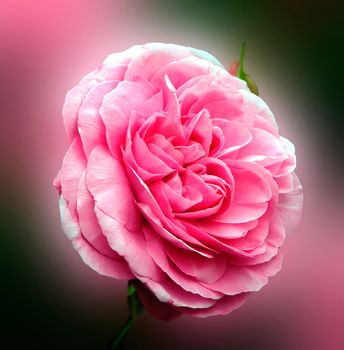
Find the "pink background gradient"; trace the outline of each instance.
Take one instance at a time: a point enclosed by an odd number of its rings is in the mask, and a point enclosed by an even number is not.
[[[25,325],[25,332],[35,335],[35,344],[40,348],[45,338],[55,333],[45,327],[42,332],[37,330],[46,319],[60,319],[65,321],[58,339],[49,339],[50,344],[60,344],[63,349],[91,338],[96,342],[106,341],[127,317],[125,301],[126,283],[101,277],[84,265],[65,237],[59,224],[58,197],[52,183],[67,147],[67,140],[62,123],[61,112],[65,94],[86,73],[98,65],[108,53],[125,49],[133,44],[153,41],[172,42],[204,49],[214,54],[224,65],[228,65],[237,55],[242,37],[238,32],[240,28],[235,26],[227,37],[217,35],[210,27],[176,21],[163,11],[159,17],[152,1],[84,1],[2,0],[0,7],[0,50],[1,148],[3,152],[2,171],[5,197],[2,204],[11,215],[4,218],[10,259],[1,261],[7,266],[12,261],[8,294],[13,296],[10,309],[6,315],[15,319],[16,331],[9,331],[12,345],[21,340],[13,340],[21,325]],[[259,85],[261,94],[275,113],[282,134],[295,143],[298,159],[298,173],[303,183],[305,200],[303,220],[297,230],[290,234],[284,247],[284,262],[282,270],[262,291],[252,296],[246,304],[229,316],[204,319],[195,319],[186,316],[169,323],[160,322],[145,314],[135,325],[128,343],[129,348],[266,349],[315,349],[344,349],[344,248],[343,189],[342,178],[324,161],[322,144],[331,140],[323,136],[321,126],[311,123],[314,116],[326,118],[326,104],[310,99],[302,88],[302,77],[284,69],[286,64],[272,60],[271,66],[264,64],[268,58],[267,48],[253,34],[245,37],[248,46],[247,69]],[[40,316],[20,312],[31,301]],[[18,282],[26,272],[33,278],[25,276],[25,283]],[[41,305],[37,295],[45,295]],[[52,328],[56,321],[47,321]],[[18,227],[12,235],[11,227]]]

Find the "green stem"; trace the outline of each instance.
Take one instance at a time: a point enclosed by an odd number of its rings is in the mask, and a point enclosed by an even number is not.
[[[136,320],[130,317],[129,317],[128,321],[125,323],[116,335],[110,342],[108,349],[109,350],[125,349],[124,348],[124,344],[128,334],[129,330],[135,321]]]
[[[128,295],[129,317],[127,321],[118,332],[111,340],[108,347],[108,350],[119,350],[124,349],[126,339],[129,331],[131,327],[135,322],[144,310],[144,309],[137,295],[133,280],[128,281]]]

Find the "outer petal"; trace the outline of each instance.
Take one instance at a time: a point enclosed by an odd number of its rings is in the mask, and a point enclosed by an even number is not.
[[[95,78],[97,71],[95,70],[88,74],[81,80],[79,84],[74,87],[67,93],[65,101],[62,112],[65,128],[70,141],[72,141],[75,136],[77,136],[77,120],[79,108],[87,93],[92,86],[96,85],[96,81],[92,80]]]
[[[191,55],[190,51],[185,47],[177,45],[171,44],[153,43],[150,43],[143,45],[142,50],[135,55],[132,60],[125,75],[125,79],[131,81],[150,80],[154,74],[160,69],[169,63],[177,60],[182,59]]]
[[[224,68],[223,66],[213,55],[203,50],[197,49],[191,47],[187,47],[188,50],[195,56],[204,60],[206,60],[212,63],[216,66],[218,66],[222,68]],[[227,74],[229,73],[224,69],[222,70]]]
[[[136,277],[140,279],[144,278],[153,279],[157,281],[164,279],[163,273],[161,271],[150,257],[145,248],[145,237],[140,229],[133,231],[129,230],[122,225],[115,219],[103,212],[100,208],[96,207],[95,210],[96,215],[101,228],[107,238],[110,246],[114,250],[126,260],[131,270]]]
[[[94,207],[95,203],[93,198],[87,189],[86,184],[86,178],[85,171],[79,183],[78,190],[77,207],[78,219],[80,228],[82,232],[83,237],[98,251],[102,254],[107,256],[111,258],[121,258],[116,252],[111,249],[105,237],[100,228],[94,211]]]
[[[103,275],[115,278],[124,279],[134,278],[128,267],[128,264],[122,259],[113,259],[103,255],[98,252],[85,240],[81,234],[80,229],[76,221],[73,217],[64,198],[61,195],[60,200],[60,211],[62,227],[66,235],[73,243],[73,247],[77,250],[84,262],[97,272]]]
[[[299,179],[296,174],[293,174],[293,190],[287,193],[280,194],[279,199],[278,210],[281,217],[287,230],[295,228],[299,222],[301,217],[303,204],[303,195],[302,186]]]
[[[159,301],[153,293],[140,281],[136,280],[134,283],[140,300],[144,306],[145,310],[146,310],[151,314],[160,320],[169,321],[174,319],[183,314],[179,311],[178,311],[173,307],[169,304],[164,302]]]
[[[98,146],[91,151],[87,166],[86,181],[87,187],[95,200],[96,206],[105,213],[129,229],[138,229],[141,221],[141,216],[135,204],[128,179],[124,169],[121,163],[117,159],[112,157],[109,151],[103,146]]]
[[[274,115],[263,99],[247,90],[241,89],[243,90],[239,90],[240,95],[243,97],[244,103],[244,108],[246,112],[254,115],[255,119],[257,119],[257,116],[263,118],[267,121],[277,130],[277,126]]]
[[[59,173],[59,179],[62,193],[70,208],[74,216],[75,215],[77,195],[78,185],[86,166],[86,161],[81,144],[79,137],[76,137],[73,141],[71,145],[64,158],[61,169]]]
[[[273,165],[279,163],[289,158],[281,142],[277,137],[273,135],[268,132],[261,129],[253,128],[251,132],[252,134],[252,140],[249,144],[242,148],[238,151],[237,158],[243,160],[250,162],[256,162],[264,167]]]
[[[207,317],[212,316],[226,315],[240,307],[246,300],[248,293],[243,293],[238,295],[232,296],[226,296],[219,300],[216,304],[209,308],[199,310],[183,308],[178,308],[176,309],[188,314],[197,317],[203,318]]]
[[[104,96],[116,87],[119,81],[105,81],[107,82],[102,82],[91,88],[82,104],[81,104],[79,112],[78,124],[78,128],[81,139],[85,153],[88,156],[93,148],[97,145],[106,143],[105,135],[105,131],[103,122],[99,114],[99,109],[103,101]]]
[[[205,298],[198,295],[186,291],[179,286],[174,282],[169,279],[163,281],[158,283],[154,281],[147,278],[141,278],[141,281],[145,283],[150,290],[154,293],[159,300],[163,302],[167,302],[175,307],[186,307],[194,309],[204,309],[208,308],[217,302],[214,300]]]

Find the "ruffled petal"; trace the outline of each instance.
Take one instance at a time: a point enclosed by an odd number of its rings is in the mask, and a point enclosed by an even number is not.
[[[108,256],[112,258],[119,258],[119,255],[111,249],[107,241],[100,228],[94,211],[94,207],[95,203],[93,198],[87,189],[86,184],[86,178],[85,171],[79,183],[78,189],[77,204],[77,209],[79,225],[83,236],[94,248],[102,254]]]
[[[228,265],[226,272],[216,281],[214,283],[208,284],[202,283],[207,287],[216,291],[220,291],[228,295],[234,295],[246,292],[252,292],[260,290],[268,281],[268,278],[275,275],[280,270],[282,261],[281,255],[278,255],[268,262],[262,264],[251,266],[240,266]]]
[[[112,157],[109,151],[103,146],[96,146],[91,153],[87,163],[86,180],[87,187],[94,198],[97,207],[110,216],[129,229],[135,230],[139,228],[141,223],[141,216],[134,202],[134,198],[130,186],[128,178],[122,165],[116,158]]]
[[[122,81],[117,85],[118,86],[105,96],[99,111],[101,117],[105,125],[107,143],[112,154],[120,159],[120,152],[121,154],[120,146],[124,145],[129,122],[129,118],[132,112],[139,110],[144,104],[154,93],[150,86],[127,81]]]
[[[282,193],[279,197],[278,210],[280,215],[287,230],[290,230],[296,227],[299,222],[301,218],[302,211],[303,205],[303,192],[301,183],[297,175],[293,173],[293,190],[287,193]]]
[[[141,278],[145,277],[159,281],[164,279],[163,273],[156,265],[147,252],[145,245],[145,239],[140,227],[138,230],[134,231],[129,230],[121,224],[115,219],[108,215],[99,208],[95,206],[95,212],[100,226],[108,241],[111,248],[126,260],[132,272],[137,278]]]
[[[142,228],[146,238],[146,247],[149,254],[157,265],[176,283],[185,290],[191,293],[200,295],[205,298],[215,299],[216,300],[222,297],[224,295],[222,293],[214,292],[206,288],[193,279],[186,275],[185,275],[183,271],[178,269],[169,258],[165,251],[161,240],[151,228],[146,225]],[[212,264],[209,260],[207,264]]]
[[[78,252],[85,263],[98,273],[109,277],[121,279],[129,279],[133,278],[133,275],[129,269],[127,263],[122,259],[113,259],[107,256],[102,255],[96,250],[85,240],[81,234],[80,229],[76,221],[73,217],[64,198],[61,195],[60,200],[60,211],[62,227],[66,235],[72,242],[73,246]]]
[[[246,300],[249,293],[243,293],[238,295],[232,296],[226,296],[222,298],[214,305],[206,309],[202,309],[198,310],[196,309],[182,308],[177,308],[177,310],[195,317],[206,318],[204,317],[215,316],[226,315],[230,313],[240,307]]]
[[[77,135],[77,124],[78,112],[81,104],[90,88],[97,84],[94,79],[96,75],[97,71],[95,70],[88,74],[74,87],[68,92],[66,96],[65,101],[62,112],[63,118],[64,123],[68,138],[71,142]]]
[[[76,215],[76,205],[78,185],[86,166],[86,159],[84,155],[81,143],[79,137],[76,137],[73,141],[65,156],[63,160],[62,166],[59,173],[59,179],[61,190],[66,201],[74,216]]]
[[[102,82],[90,89],[83,102],[80,107],[78,122],[78,129],[86,156],[88,156],[93,148],[97,145],[106,144],[105,131],[104,125],[99,113],[99,109],[103,101],[105,95],[114,89],[117,85],[119,81],[105,81],[107,82]]]

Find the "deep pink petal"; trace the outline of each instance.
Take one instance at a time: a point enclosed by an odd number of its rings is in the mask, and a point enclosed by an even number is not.
[[[200,256],[197,254],[187,252],[179,249],[171,245],[165,245],[165,249],[168,256],[181,271],[195,279],[201,282],[211,283],[217,280],[225,272],[226,268],[226,258],[222,255],[216,255],[211,258],[207,258]]]
[[[203,148],[205,155],[208,155],[210,147],[212,140],[212,125],[209,112],[205,108],[197,114],[192,118],[191,118],[186,126],[188,133],[186,140],[190,142],[191,140],[200,144]]]
[[[143,229],[146,239],[146,247],[149,254],[158,266],[176,283],[185,290],[191,293],[199,295],[203,297],[217,300],[223,295],[220,293],[215,293],[201,285],[196,281],[185,275],[183,271],[179,269],[173,264],[164,250],[162,242],[160,239],[152,229],[146,225]],[[206,260],[210,259],[204,258]]]
[[[220,239],[200,229],[194,224],[190,222],[184,221],[184,225],[188,232],[200,242],[201,242],[207,247],[212,248],[216,252],[221,252],[229,255],[230,256],[248,257],[252,257],[260,254],[265,251],[265,246],[260,246],[248,251],[238,248],[234,247],[231,240]]]
[[[174,169],[170,167],[162,160],[158,156],[151,152],[144,141],[140,137],[137,133],[133,140],[132,146],[132,150],[136,163],[140,168],[145,170],[151,174],[155,175],[159,175],[166,176],[172,173]],[[145,182],[149,179],[144,179]]]
[[[233,239],[241,238],[246,235],[248,231],[254,228],[257,224],[259,220],[254,220],[246,222],[239,224],[234,224],[224,223],[208,220],[197,220],[194,224],[198,227],[212,235],[218,238]]]
[[[263,245],[268,235],[269,231],[269,222],[268,218],[264,217],[259,220],[257,225],[252,229],[243,237],[239,239],[233,240],[230,241],[231,246],[239,249],[246,250],[252,250]]]
[[[149,206],[144,203],[137,203],[138,206],[147,220],[158,234],[163,238],[177,247],[190,251],[195,252],[200,255],[208,258],[212,258],[214,250],[210,248],[205,245],[191,234],[185,229],[181,228],[172,221],[165,219],[162,223],[156,216],[156,215]]]
[[[226,211],[215,217],[214,221],[233,224],[239,223],[245,223],[249,221],[255,220],[261,217],[266,211],[268,207],[268,203],[264,202],[259,203],[253,203],[241,204],[235,203]]]
[[[280,270],[282,259],[281,255],[279,255],[270,260],[269,262],[253,266],[240,266],[228,265],[227,270],[216,282],[209,284],[203,284],[207,287],[216,291],[220,291],[228,295],[234,295],[246,292],[251,292],[260,290],[268,281],[268,278],[276,274]]]
[[[234,179],[235,188],[234,193],[234,197],[233,202],[240,204],[251,203],[257,203],[266,202],[270,200],[272,196],[272,190],[270,184],[271,179],[271,175],[266,173],[262,167],[257,166],[250,164],[244,164],[241,168],[232,166],[231,169]]]

